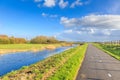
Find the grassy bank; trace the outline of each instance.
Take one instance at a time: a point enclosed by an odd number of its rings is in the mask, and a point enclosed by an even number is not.
[[[18,52],[22,51],[20,52],[25,51],[36,51],[34,52],[46,49],[55,49],[57,47],[64,46],[62,45],[67,46],[68,46],[68,45],[64,43],[59,43],[61,44],[0,44],[0,54],[14,52]]]
[[[60,54],[57,54],[48,58],[44,60],[34,64],[30,66],[26,66],[19,70],[11,72],[4,76],[0,78],[0,80],[73,80],[75,78],[76,74],[76,72],[77,72],[84,57],[85,52],[87,47],[87,45],[82,45],[84,46],[78,46],[76,47],[65,51]]]
[[[110,45],[106,44],[108,45],[104,44],[94,44],[95,46],[99,48],[113,57],[119,60],[120,60],[120,44],[119,46],[117,45]]]
[[[85,45],[80,47],[74,52],[74,56],[73,54],[69,59],[70,60],[67,60],[65,64],[59,67],[57,71],[49,78],[47,79],[50,80],[74,80],[76,77],[78,71],[81,65],[84,58],[85,53],[87,48],[87,45]]]

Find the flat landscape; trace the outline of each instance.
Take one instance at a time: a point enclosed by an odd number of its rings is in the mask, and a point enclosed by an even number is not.
[[[62,79],[66,80],[68,79],[72,80],[75,79],[77,73],[76,73],[79,68],[81,65],[84,58],[84,55],[87,47],[87,43],[86,45],[78,46],[74,48],[67,50],[61,53],[50,57],[42,61],[36,63],[30,66],[26,66],[22,67],[22,69],[15,71],[11,71],[13,72],[9,73],[6,75],[0,78],[2,80],[12,80],[14,79],[21,80],[25,79],[23,80],[57,80],[55,79],[59,80]]]
[[[0,0],[0,80],[120,80],[120,0]]]
[[[23,55],[25,57],[26,51],[28,51],[27,53],[28,54],[32,54],[29,52],[30,51],[34,53],[31,53],[37,55],[38,57],[41,56],[41,57],[46,54],[46,55],[50,53],[51,52],[40,52],[42,51],[46,51],[48,46],[53,47],[53,46],[57,48],[53,49],[48,49],[49,50],[51,51],[56,50],[60,48],[65,47],[67,48],[68,47],[68,50],[62,51],[64,52],[59,52],[59,54],[54,54],[50,57],[47,57],[44,59],[31,64],[28,66],[23,66],[15,70],[10,71],[6,74],[0,77],[0,80],[62,80],[60,79],[65,80],[88,80],[117,80],[120,78],[119,76],[120,72],[119,74],[120,68],[119,70],[120,64],[119,59],[120,55],[119,54],[120,52],[118,48],[119,48],[119,45],[111,44],[107,45],[109,44],[93,43],[89,43],[87,46],[87,43],[81,44],[76,44],[76,45],[72,47],[68,46],[68,45],[68,43],[61,43],[57,44],[2,44],[1,43],[0,48],[5,51],[9,49],[10,50],[23,50],[25,49],[24,53],[22,52],[24,51],[18,51],[18,53],[14,52],[15,54],[18,54],[18,58],[22,53],[21,57]],[[13,54],[13,52],[8,53],[10,54],[6,53],[2,54],[1,58],[7,55],[9,56]],[[34,45],[34,49],[37,49],[37,51],[31,51],[33,48]],[[10,68],[13,68],[14,70],[14,65]],[[115,49],[115,51],[110,50],[112,49]],[[26,58],[27,58],[27,56],[26,54]],[[2,59],[0,60],[1,62],[2,60]],[[43,48],[45,49],[40,49]],[[35,58],[31,59],[32,60]],[[10,63],[9,66],[11,65]],[[17,55],[16,56],[17,58]],[[13,58],[14,60],[14,57]]]

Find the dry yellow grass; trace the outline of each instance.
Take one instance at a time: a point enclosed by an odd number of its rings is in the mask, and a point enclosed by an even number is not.
[[[18,52],[22,52],[29,51],[36,52],[47,49],[52,50],[56,49],[57,47],[66,46],[71,46],[71,44],[63,43],[59,43],[61,44],[0,44],[0,54],[11,53]]]
[[[23,50],[22,48],[22,50],[16,49],[11,49],[13,50],[7,49],[0,49],[0,54],[8,53],[21,52],[29,51],[26,49]]]
[[[56,49],[56,46],[52,45],[49,45],[44,48],[51,50],[52,50]]]

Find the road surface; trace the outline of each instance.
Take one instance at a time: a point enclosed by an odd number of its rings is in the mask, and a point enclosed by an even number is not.
[[[82,65],[80,70],[78,72],[78,76],[77,74],[76,80],[120,80],[120,61],[119,61],[115,59],[109,55],[100,50],[92,45],[93,44],[89,44],[88,47],[85,58]]]

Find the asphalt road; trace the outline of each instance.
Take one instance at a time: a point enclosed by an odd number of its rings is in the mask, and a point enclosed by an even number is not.
[[[86,55],[80,70],[79,70],[78,74],[76,78],[76,80],[120,80],[120,61],[119,61],[115,59],[109,55],[105,53],[99,49],[90,44],[89,44],[86,54]]]

